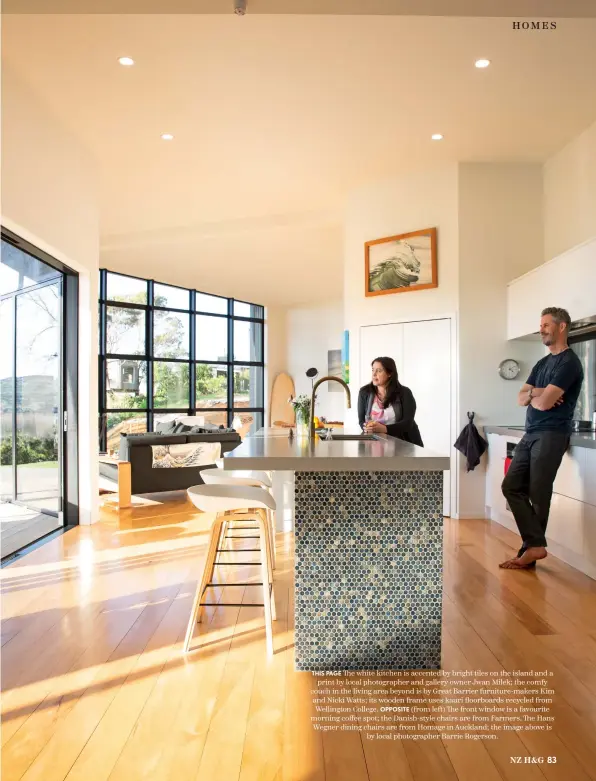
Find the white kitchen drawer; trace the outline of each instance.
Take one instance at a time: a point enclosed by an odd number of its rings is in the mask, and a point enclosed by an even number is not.
[[[552,540],[573,552],[585,556],[584,548],[585,544],[585,530],[588,524],[596,525],[596,508],[583,502],[555,493],[553,495],[546,536],[548,540]]]
[[[584,452],[584,491],[585,501],[591,505],[596,506],[596,449],[587,448],[583,448]]]
[[[594,568],[596,565],[596,507],[589,505],[584,505],[587,509],[584,526],[584,541],[583,556]]]
[[[554,491],[567,497],[581,501],[587,501],[586,497],[587,487],[585,477],[585,455],[587,451],[585,448],[577,447],[571,447],[568,452],[564,455],[554,483]]]
[[[492,434],[488,433],[487,437],[489,445],[488,452],[488,462],[486,480],[486,505],[499,511],[505,511],[505,501],[501,491],[501,485],[504,474],[504,464],[506,448],[505,443],[505,438],[497,434]]]

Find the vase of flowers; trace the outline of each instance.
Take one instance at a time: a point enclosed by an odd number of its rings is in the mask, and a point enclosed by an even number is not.
[[[310,432],[311,408],[311,400],[309,396],[305,394],[302,394],[296,397],[290,397],[289,402],[294,408],[296,420],[296,432],[298,436],[308,437]]]

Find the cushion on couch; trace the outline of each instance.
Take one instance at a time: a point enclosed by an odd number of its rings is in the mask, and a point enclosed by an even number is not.
[[[160,422],[156,423],[155,428],[155,433],[158,434],[167,435],[174,434],[177,424],[175,420],[171,421]]]
[[[203,416],[185,416],[181,421],[177,419],[168,421],[158,422],[155,426],[155,433],[165,435],[188,433],[199,433],[216,432],[222,430],[226,430],[225,427],[204,422]]]

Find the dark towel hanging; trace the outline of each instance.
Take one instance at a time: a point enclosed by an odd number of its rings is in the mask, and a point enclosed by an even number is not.
[[[466,457],[467,463],[467,472],[472,471],[479,465],[481,457],[489,445],[484,438],[480,435],[474,423],[475,412],[468,412],[467,415],[469,423],[463,429],[453,446]]]

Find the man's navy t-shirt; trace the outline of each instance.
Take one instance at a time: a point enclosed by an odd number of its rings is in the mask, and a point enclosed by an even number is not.
[[[527,409],[526,422],[526,432],[549,430],[556,430],[571,433],[571,422],[581,388],[584,376],[581,362],[575,352],[569,348],[555,355],[549,354],[542,359],[536,364],[526,383],[537,388],[545,388],[551,384],[564,390],[563,403],[549,410],[541,411],[529,405]]]

